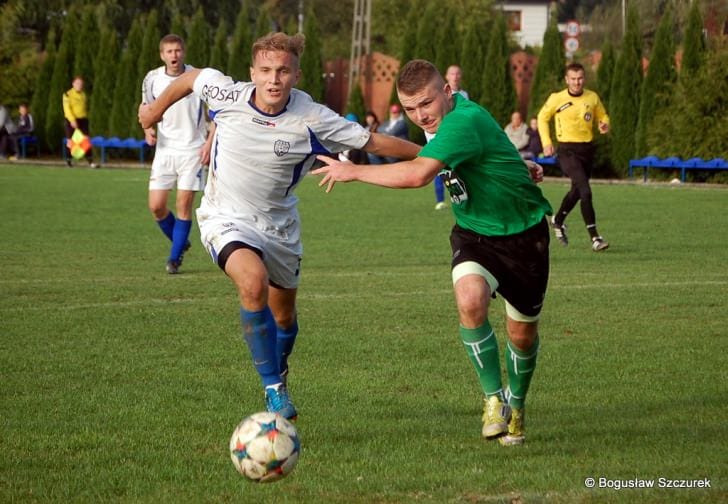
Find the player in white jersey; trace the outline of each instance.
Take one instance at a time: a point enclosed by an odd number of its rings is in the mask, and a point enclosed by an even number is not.
[[[204,104],[199,98],[188,96],[168,109],[156,128],[145,128],[145,140],[150,145],[156,145],[156,152],[152,166],[149,184],[149,208],[162,231],[172,243],[166,267],[167,273],[174,274],[179,272],[184,253],[190,246],[189,238],[195,193],[202,190],[204,185],[203,165],[209,164],[209,153],[212,134],[206,144],[207,129]],[[142,85],[142,103],[151,103],[173,82],[181,75],[192,70],[191,66],[184,64],[185,48],[183,38],[170,33],[160,40],[160,57],[165,65],[147,72]],[[176,187],[176,215],[168,209],[168,197],[171,190]]]
[[[292,192],[314,162],[317,153],[361,149],[381,155],[410,159],[418,153],[420,146],[398,138],[369,132],[358,124],[347,120],[293,87],[301,77],[299,60],[304,44],[304,35],[289,36],[282,33],[270,33],[253,44],[252,83],[235,82],[214,69],[193,70],[176,81],[152,104],[140,106],[139,118],[143,128],[154,124],[171,104],[192,92],[207,103],[216,126],[212,147],[209,177],[201,205],[197,213],[202,241],[214,260],[236,285],[241,305],[240,314],[244,337],[264,386],[267,409],[292,420],[298,415],[287,392],[288,360],[297,334],[296,297],[302,254],[297,199]]]

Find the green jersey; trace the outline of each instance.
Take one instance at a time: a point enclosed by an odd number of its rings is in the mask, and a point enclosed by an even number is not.
[[[443,119],[434,138],[421,151],[419,156],[437,159],[447,166],[439,173],[450,193],[456,223],[461,227],[486,236],[502,236],[516,234],[530,228],[552,213],[552,209],[539,188],[532,180],[529,172],[519,153],[490,113],[476,103],[465,99],[455,94],[453,108]]]

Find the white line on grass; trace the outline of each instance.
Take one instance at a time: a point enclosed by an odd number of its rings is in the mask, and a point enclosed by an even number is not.
[[[178,298],[170,299],[148,298],[129,301],[113,301],[70,305],[66,303],[48,304],[37,306],[27,306],[0,308],[0,313],[10,313],[26,311],[65,310],[75,310],[101,308],[133,307],[153,304],[158,306],[173,304],[179,305],[188,304],[213,304],[217,305],[230,301],[232,295],[232,291],[230,296],[195,298]],[[673,282],[612,283],[608,284],[601,283],[577,285],[551,285],[548,289],[565,290],[583,289],[581,290],[612,288],[618,289],[625,288],[650,288],[670,286],[699,286],[728,285],[728,281],[704,281],[697,280],[693,281]],[[379,298],[386,297],[397,298],[415,296],[434,296],[447,295],[451,294],[451,289],[430,289],[432,290],[404,291],[378,291],[370,296]],[[316,293],[300,292],[298,298],[304,300],[341,299],[365,298],[368,293],[356,290],[351,292],[341,293]]]

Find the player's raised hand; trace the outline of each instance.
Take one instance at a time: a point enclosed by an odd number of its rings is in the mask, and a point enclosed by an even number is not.
[[[348,182],[356,179],[352,169],[355,165],[349,162],[342,162],[330,157],[318,154],[317,159],[326,165],[310,172],[313,174],[322,176],[319,187],[326,185],[326,193],[330,192],[333,188],[336,182]]]

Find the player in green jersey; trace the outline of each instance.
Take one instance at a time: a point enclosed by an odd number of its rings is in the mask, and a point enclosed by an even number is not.
[[[423,187],[439,175],[449,192],[456,223],[451,234],[452,256],[452,276],[460,323],[460,336],[477,374],[485,396],[482,436],[488,439],[499,439],[504,446],[524,443],[524,413],[525,399],[535,367],[539,345],[538,322],[546,291],[549,268],[549,228],[545,215],[552,215],[552,209],[534,181],[542,180],[543,170],[534,163],[527,166],[500,126],[484,108],[455,94],[432,64],[423,60],[412,60],[401,69],[397,82],[398,96],[408,117],[427,133],[438,133],[414,160],[385,165],[358,166],[319,156],[326,166],[311,172],[322,176],[321,183],[330,191],[336,182],[360,181],[385,187],[402,188]],[[497,340],[488,318],[490,302],[498,292],[506,301],[508,340],[505,351],[509,387],[503,389]]]

